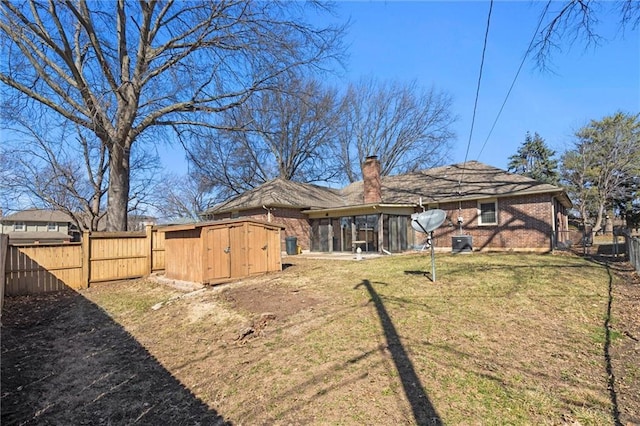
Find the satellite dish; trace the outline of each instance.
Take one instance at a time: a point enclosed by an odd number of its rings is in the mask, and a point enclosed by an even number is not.
[[[446,218],[446,212],[439,209],[435,209],[431,210],[428,210],[421,213],[416,213],[411,215],[411,226],[416,231],[432,235],[432,232],[437,228],[442,225]],[[430,241],[431,251],[432,274],[431,276],[432,282],[436,282],[435,253],[434,244]]]
[[[411,225],[413,229],[419,232],[428,233],[434,230],[443,224],[446,218],[446,212],[437,208],[432,210],[428,210],[421,213],[416,213],[411,215]]]

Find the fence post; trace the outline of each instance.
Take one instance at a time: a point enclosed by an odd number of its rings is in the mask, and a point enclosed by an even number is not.
[[[6,279],[5,270],[8,245],[8,235],[4,234],[0,234],[0,322],[1,324],[1,319],[4,300],[5,286]]]
[[[90,232],[84,230],[82,237],[82,243],[81,247],[82,255],[82,281],[85,288],[89,288],[91,275],[90,271],[91,261],[90,262],[91,254],[91,244],[90,240],[91,236]]]
[[[153,256],[153,225],[145,225],[146,238],[147,258],[147,275],[151,275],[152,271],[153,263],[152,255]]]

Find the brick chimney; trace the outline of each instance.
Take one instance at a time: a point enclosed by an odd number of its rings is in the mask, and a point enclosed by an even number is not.
[[[363,179],[364,199],[364,204],[374,203],[378,203],[382,201],[381,186],[381,176],[380,178],[381,166],[377,156],[368,156],[362,166]]]

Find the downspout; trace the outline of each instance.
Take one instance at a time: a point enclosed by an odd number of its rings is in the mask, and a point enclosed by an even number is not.
[[[557,216],[556,207],[556,197],[552,195],[550,200],[551,210],[551,220],[552,228],[551,226],[552,231],[550,245],[551,243],[551,252],[553,252],[557,245],[558,237],[558,233],[556,221],[556,214]]]
[[[262,206],[267,212],[267,222],[270,223],[272,222],[272,217],[271,210],[273,210],[269,208],[264,205]]]

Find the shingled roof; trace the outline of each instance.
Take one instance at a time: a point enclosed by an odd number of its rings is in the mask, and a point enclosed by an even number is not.
[[[566,207],[571,207],[571,203],[562,188],[535,180],[475,161],[464,162],[401,175],[381,177],[382,195],[382,204],[417,204],[421,199],[424,204],[448,202],[469,199],[477,199],[543,193],[556,193],[561,195],[560,200]],[[275,179],[210,209],[207,213],[221,213],[264,206],[315,209],[327,209],[358,205],[363,203],[363,181],[355,182],[340,190],[279,179]]]
[[[387,203],[418,203],[421,197],[424,204],[437,203],[473,199],[542,193],[563,193],[562,188],[537,181],[522,175],[507,172],[501,169],[487,165],[477,161],[468,162],[439,167],[402,175],[386,176],[381,179],[382,191],[382,202]],[[359,181],[348,186],[342,190],[342,195],[352,203],[356,203],[362,200],[363,188],[363,182]],[[570,202],[567,197],[563,202],[570,208]]]
[[[19,211],[15,213],[1,217],[2,222],[33,222],[56,223],[71,223],[72,221],[71,217],[67,214],[61,211],[40,209],[28,209],[23,211]]]
[[[305,209],[314,208],[328,208],[345,205],[343,199],[340,195],[338,190],[311,184],[291,181],[278,178],[267,182],[225,202],[221,203],[206,211],[207,214],[218,214],[238,210],[243,210],[263,207],[284,207]]]

